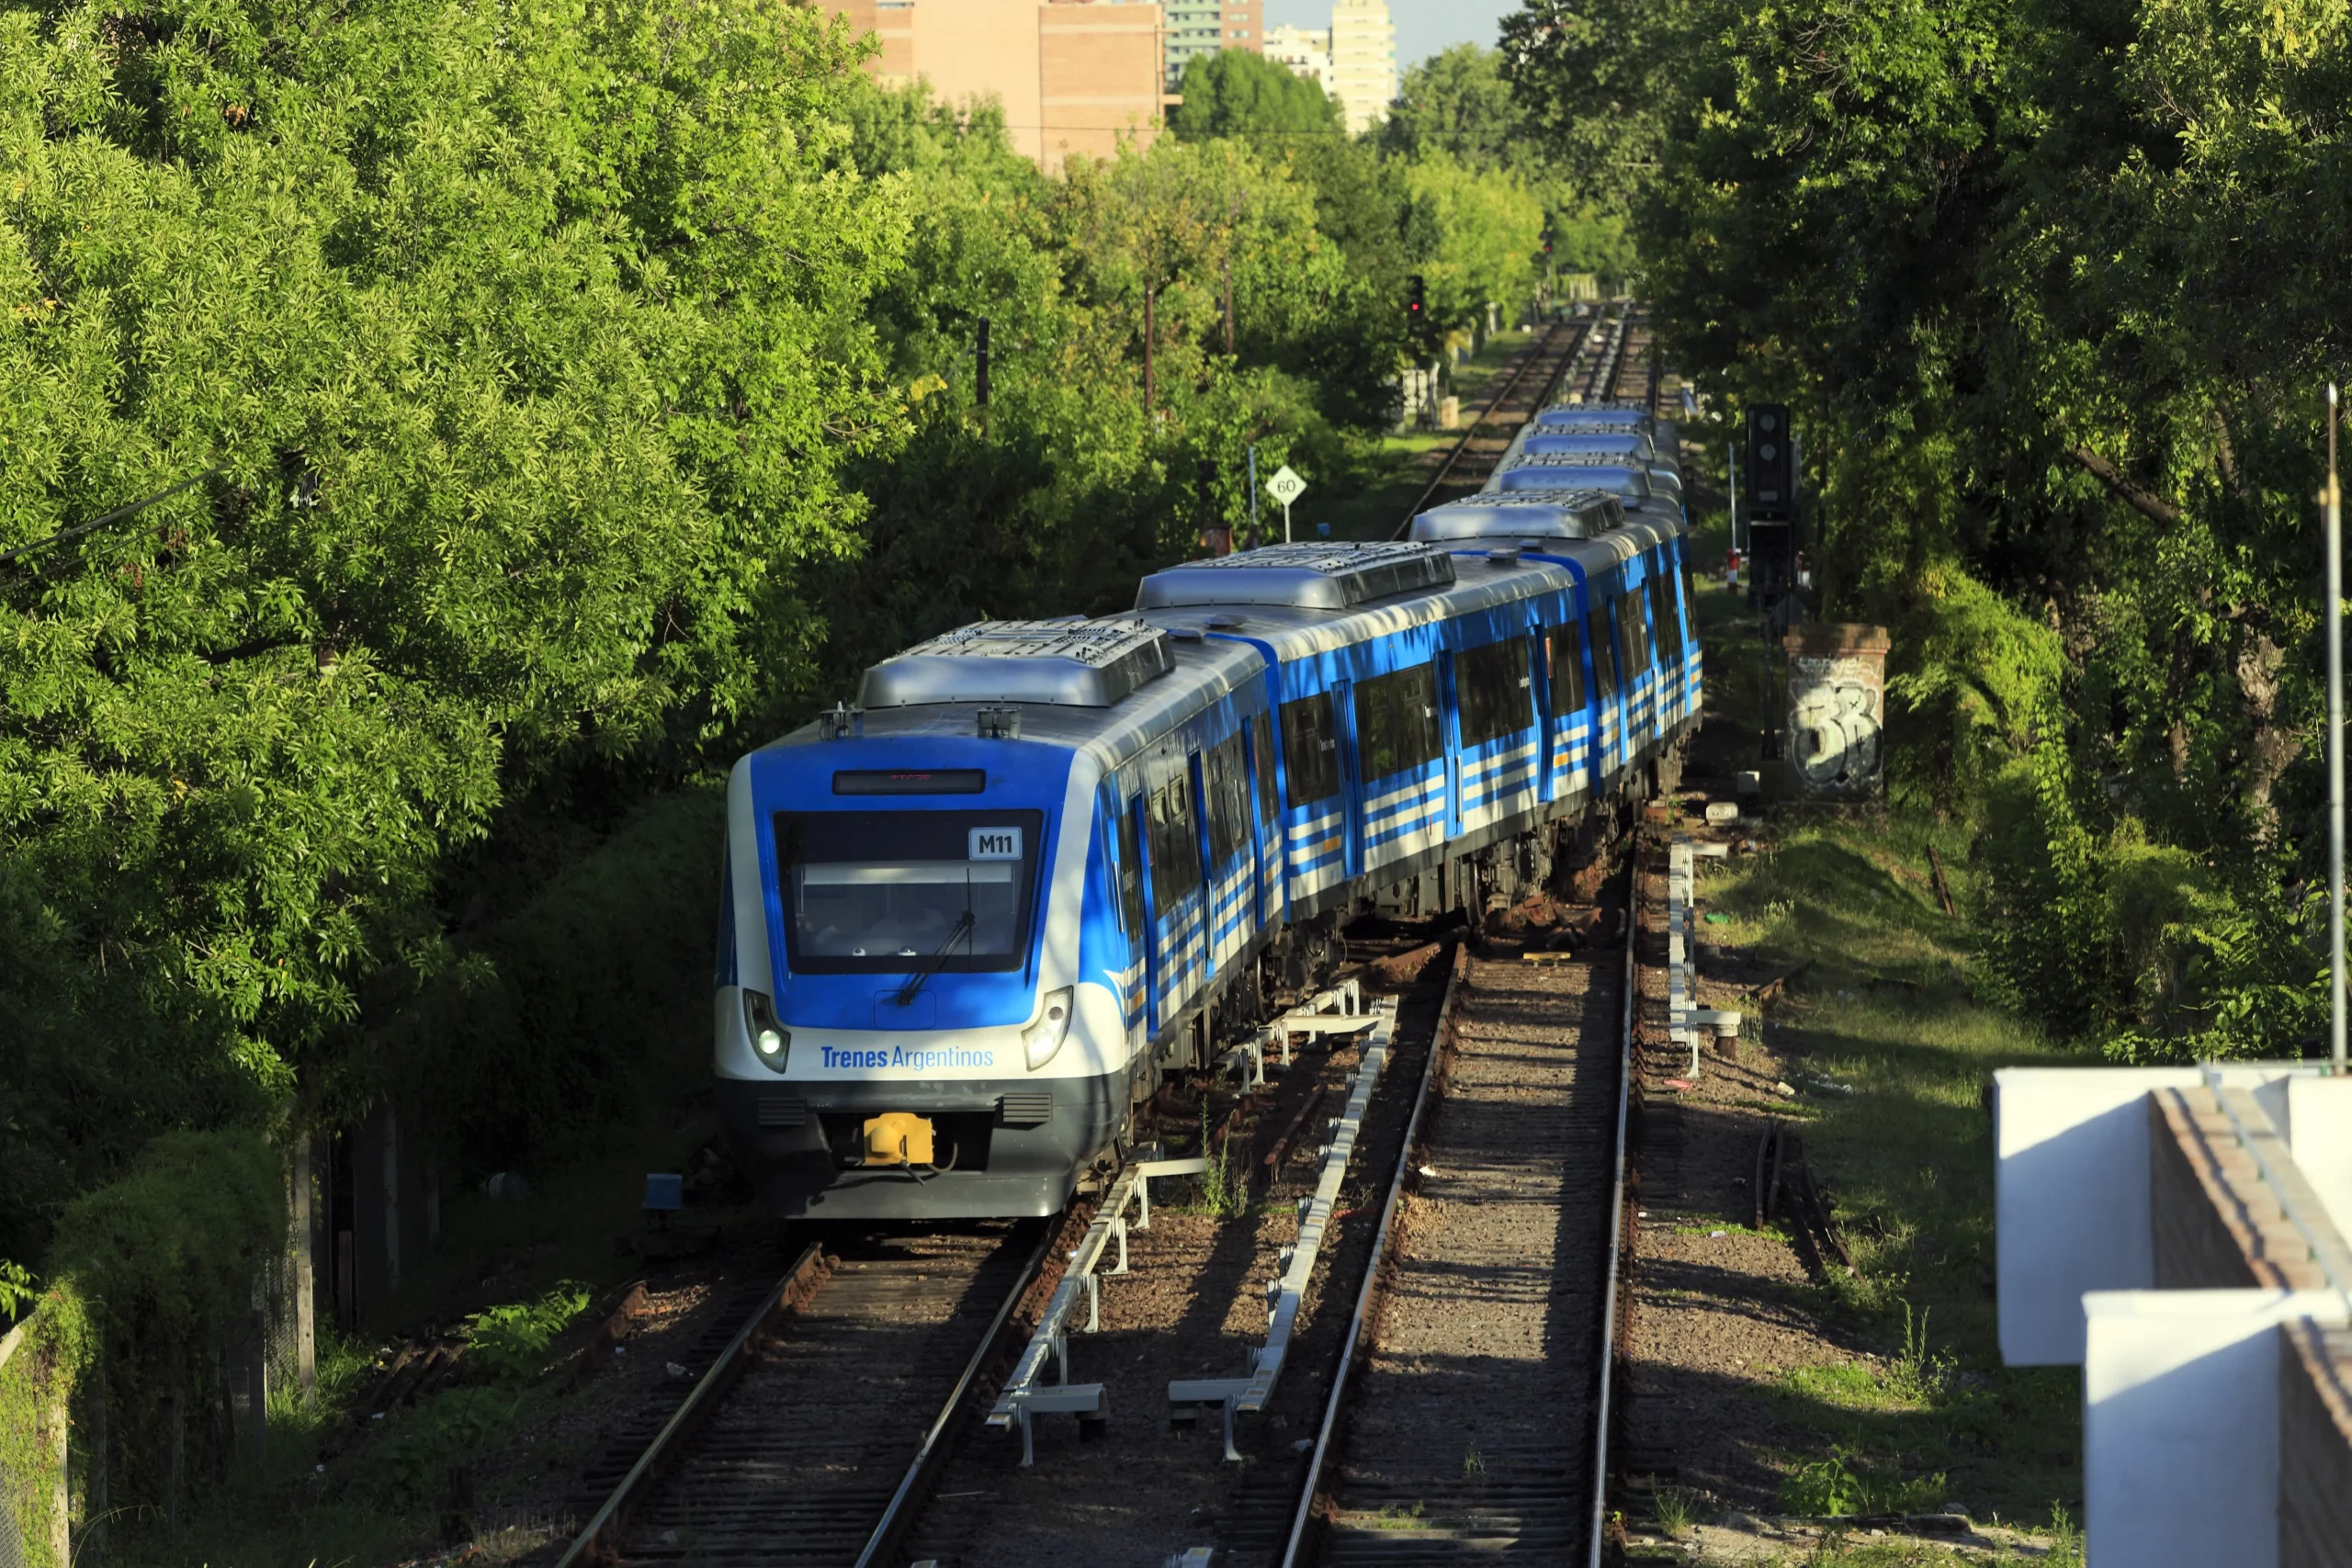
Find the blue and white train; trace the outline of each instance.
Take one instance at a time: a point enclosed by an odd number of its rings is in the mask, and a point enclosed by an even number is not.
[[[732,770],[716,994],[716,1062],[721,1118],[739,1158],[777,1214],[906,1219],[1055,1213],[1170,1067],[1204,1062],[1222,1029],[1257,1022],[1329,967],[1340,922],[1366,908],[1479,909],[1548,874],[1554,856],[1614,830],[1634,801],[1672,783],[1683,738],[1698,723],[1702,678],[1680,517],[1630,517],[1616,496],[1557,492],[1434,508],[1405,544],[1287,544],[1181,565],[1147,578],[1128,615],[969,625],[870,669],[860,701],[745,757]]]

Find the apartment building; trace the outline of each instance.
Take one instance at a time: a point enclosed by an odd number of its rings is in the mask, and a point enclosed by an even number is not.
[[[927,81],[939,99],[952,104],[989,96],[1001,103],[1013,147],[1051,173],[1073,153],[1110,157],[1123,136],[1147,147],[1157,135],[1165,102],[1162,6],[1106,0],[1042,3],[1038,0],[824,0],[856,29],[875,33],[882,51],[870,68],[885,82]],[[1251,48],[1255,42],[1259,0],[1250,0]]]
[[[1171,90],[1181,78],[1186,62],[1193,57],[1229,49],[1259,51],[1263,41],[1263,0],[1163,0],[1166,22],[1165,58],[1167,79]]]
[[[1332,65],[1329,31],[1298,28],[1288,24],[1278,24],[1265,29],[1263,54],[1297,75],[1315,82],[1328,93],[1332,89]]]
[[[1330,38],[1331,78],[1326,86],[1343,102],[1349,132],[1358,135],[1383,118],[1396,94],[1398,79],[1394,27],[1385,0],[1334,0]]]

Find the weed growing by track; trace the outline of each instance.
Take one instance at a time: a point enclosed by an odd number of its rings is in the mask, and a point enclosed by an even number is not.
[[[1251,1207],[1247,1173],[1234,1161],[1232,1150],[1237,1133],[1213,1146],[1208,1100],[1204,1095],[1201,1109],[1200,1147],[1209,1165],[1201,1179],[1202,1208],[1214,1218],[1231,1218],[1246,1214]]]

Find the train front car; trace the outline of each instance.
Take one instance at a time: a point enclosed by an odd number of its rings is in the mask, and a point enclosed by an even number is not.
[[[941,1218],[1054,1213],[1066,1203],[1077,1176],[1114,1136],[1127,1113],[1133,969],[1120,933],[1093,805],[1102,771],[1084,743],[1084,710],[1105,707],[1173,662],[1162,633],[1133,623],[989,623],[935,639],[868,671],[862,702],[742,759],[732,771],[716,995],[716,1061],[722,1126],[770,1210],[784,1217]]]

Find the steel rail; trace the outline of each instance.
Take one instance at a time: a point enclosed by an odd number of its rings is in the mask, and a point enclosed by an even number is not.
[[[1629,303],[1623,307],[1617,319],[1618,328],[1615,344],[1601,388],[1600,402],[1614,401],[1629,355],[1631,333],[1634,322],[1633,306]]]
[[[1640,840],[1637,833],[1627,919],[1619,1089],[1614,1145],[1611,1235],[1601,1309],[1601,1337],[1593,1452],[1593,1491],[1588,1568],[1601,1568],[1605,1536],[1608,1459],[1621,1257],[1623,1244],[1627,1133],[1630,1095],[1634,1071],[1634,1020],[1637,988],[1636,943],[1638,940],[1641,880]]]
[[[1298,1568],[1311,1523],[1320,1479],[1329,1457],[1358,1347],[1364,1341],[1380,1277],[1412,1160],[1417,1138],[1439,1061],[1449,1040],[1459,986],[1466,966],[1467,945],[1459,943],[1399,1153],[1330,1390],[1281,1564],[1283,1568]]]
[[[741,1372],[746,1359],[744,1353],[752,1339],[794,1303],[793,1296],[815,1276],[822,1258],[824,1237],[819,1236],[775,1285],[665,1423],[559,1561],[556,1568],[573,1568],[602,1556],[606,1536],[618,1529],[639,1487],[654,1477],[671,1456],[673,1449],[713,1409]]]
[[[856,1561],[855,1568],[870,1568],[886,1559],[933,1477],[932,1472],[943,1454],[941,1439],[994,1355],[1020,1303],[1037,1277],[1057,1234],[1058,1215],[1041,1223],[1037,1243],[953,1389],[926,1432],[922,1443]]]
[[[1528,370],[1550,349],[1556,336],[1569,325],[1555,321],[1546,331],[1544,338],[1532,348],[1501,389],[1490,399],[1449,453],[1434,477],[1409,509],[1391,538],[1401,539],[1408,532],[1413,520],[1444,484],[1478,430],[1516,388]],[[1555,383],[1574,359],[1599,317],[1598,313],[1577,325],[1577,339],[1561,357],[1551,379]]]

